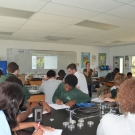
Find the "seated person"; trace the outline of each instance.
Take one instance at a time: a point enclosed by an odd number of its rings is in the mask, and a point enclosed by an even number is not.
[[[58,76],[56,79],[59,80],[63,81],[63,80],[66,74],[64,70],[60,70],[58,73],[59,78]]]
[[[106,114],[100,121],[100,125],[99,123],[97,130],[97,135],[135,135],[135,102],[135,79],[126,79],[121,85],[119,89],[119,92],[117,98],[118,101],[120,106],[120,110],[122,111],[123,115]]]
[[[54,94],[52,99],[53,103],[60,104],[66,103],[66,105],[71,106],[75,105],[77,103],[86,102],[90,102],[91,99],[90,99],[89,95],[84,93],[80,90],[75,87],[77,85],[78,81],[76,76],[71,74],[69,75],[67,75],[65,79],[65,82],[63,82],[59,85]]]
[[[132,74],[133,73],[129,72],[127,74],[127,79],[131,79],[132,78]]]
[[[19,107],[23,99],[23,95],[24,95],[22,90],[22,86],[16,83],[12,82],[6,82],[6,81],[0,84],[0,121],[1,119],[0,126],[0,135],[11,135],[11,131],[15,131],[20,130],[26,128],[33,127],[38,131],[32,134],[33,135],[43,135],[43,131],[46,130],[54,130],[53,128],[49,127],[45,127],[41,125],[39,128],[38,125],[36,122],[32,122],[18,123],[16,117]]]
[[[104,80],[104,82],[114,81],[114,79],[115,75],[119,72],[119,68],[115,68],[113,72],[107,74]],[[97,95],[100,96],[102,92],[103,92],[107,89],[110,89],[110,87],[107,87],[105,84],[99,88],[95,89],[97,90]]]
[[[24,103],[26,99],[25,99],[23,95],[22,99],[23,98],[21,105],[20,105],[17,117],[17,122],[19,122],[23,121],[33,112],[33,108],[39,105],[38,103],[27,103],[26,110],[26,112],[21,113],[21,110]],[[17,77],[13,75],[13,76],[8,77],[5,81],[12,82],[13,83],[14,82],[18,84],[22,87],[22,90],[24,93],[23,88],[24,88],[21,80],[17,78]],[[43,107],[43,111],[46,110],[49,112],[50,112],[50,108],[48,104],[44,102],[40,102],[40,105],[41,103]]]
[[[40,87],[39,86],[39,91],[44,93],[45,95],[45,100],[48,104],[52,104],[52,98],[55,91],[58,86],[62,81],[60,80],[56,80],[56,72],[53,70],[49,70],[47,73],[47,78],[49,79],[43,82],[42,83]]]
[[[105,101],[109,101],[112,102],[116,100],[113,98],[116,98],[118,90],[120,86],[126,79],[126,75],[122,73],[117,73],[114,79],[114,82],[115,86],[113,86],[110,92],[110,93],[105,94],[99,97]],[[114,99],[111,99],[112,98]]]

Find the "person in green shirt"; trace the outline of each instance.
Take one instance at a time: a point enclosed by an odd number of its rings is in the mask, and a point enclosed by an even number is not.
[[[77,103],[86,102],[90,102],[91,99],[90,99],[89,95],[84,93],[80,90],[75,87],[77,85],[78,81],[77,77],[75,75],[69,74],[71,75],[67,75],[65,79],[65,82],[63,82],[60,84],[59,85],[56,90],[54,94],[52,99],[53,103],[55,103],[60,105],[61,104],[65,104],[69,106],[72,106],[76,104]]]
[[[28,115],[32,113],[34,107],[38,106],[38,103],[32,103],[31,106],[29,102],[28,104],[27,101],[30,97],[30,94],[27,88],[22,84],[22,89],[24,96],[23,98],[22,96],[23,100],[21,106],[22,107],[18,109],[22,109],[26,109],[25,108],[27,109],[26,112],[22,113],[20,113],[21,111],[19,110],[19,114],[18,112],[17,118],[17,121],[20,122],[25,120],[28,116]],[[20,82],[16,79],[13,79],[15,76],[17,79],[17,76],[19,72],[19,66],[14,62],[12,62],[8,64],[7,70],[7,74],[0,77],[0,84],[6,80],[8,79],[8,80],[8,81],[13,82]],[[43,101],[39,103],[43,106],[43,111],[45,110],[49,112],[51,111],[49,106],[46,102]],[[9,77],[14,77],[12,78]],[[9,79],[7,78],[11,78]]]

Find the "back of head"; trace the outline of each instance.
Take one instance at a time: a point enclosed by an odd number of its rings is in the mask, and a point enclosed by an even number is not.
[[[65,71],[63,70],[59,70],[58,74],[61,78],[62,75],[62,77],[66,75]]]
[[[0,110],[3,110],[4,114],[5,112],[6,118],[9,124],[11,129],[15,127],[16,125],[17,127],[16,116],[18,111],[19,105],[22,100],[23,96],[22,87],[16,83],[6,82],[6,81],[0,84]]]
[[[47,73],[47,77],[49,78],[54,77],[56,76],[56,72],[53,70],[49,70]]]
[[[13,73],[17,70],[19,70],[19,66],[14,62],[10,62],[12,63],[9,63],[7,68],[8,72],[9,73]]]
[[[113,72],[116,74],[119,73],[119,68],[115,68]]]
[[[18,84],[22,87],[23,87],[23,84],[21,80],[15,76],[11,76],[9,77],[4,81],[10,82],[14,82]]]
[[[118,96],[117,96],[119,104],[120,104],[121,109],[124,114],[127,114],[129,111],[131,114],[135,114],[135,79],[128,79],[124,81],[121,85],[119,89]]]
[[[132,78],[132,73],[130,72],[127,73],[127,78]]]
[[[76,65],[77,64],[71,63],[73,64],[69,64],[67,67],[67,69],[76,70],[77,70]]]
[[[75,87],[77,85],[78,81],[77,77],[74,75],[70,74],[66,76],[65,79],[65,84],[69,84],[67,85],[71,86]]]
[[[114,79],[114,84],[118,86],[122,84],[125,80],[126,79],[126,75],[122,73],[117,73]]]

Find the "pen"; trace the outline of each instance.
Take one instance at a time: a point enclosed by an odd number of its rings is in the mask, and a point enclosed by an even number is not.
[[[38,122],[38,130],[40,127],[40,122]]]

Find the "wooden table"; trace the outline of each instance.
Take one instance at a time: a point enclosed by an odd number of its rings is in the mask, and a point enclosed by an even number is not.
[[[112,81],[108,82],[105,82],[105,85],[108,87],[113,87],[114,86],[114,82]]]
[[[28,102],[34,102],[45,101],[45,94],[44,93],[40,93],[38,94],[31,94],[30,99],[29,97]]]

